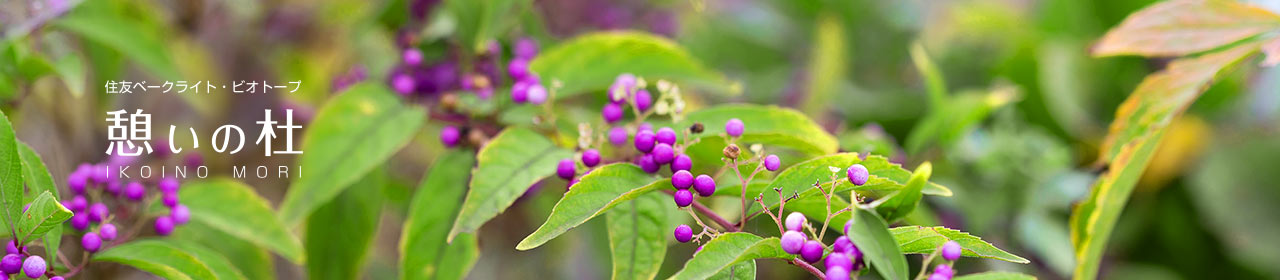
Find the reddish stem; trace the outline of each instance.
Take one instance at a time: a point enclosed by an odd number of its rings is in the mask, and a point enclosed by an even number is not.
[[[815,276],[819,279],[825,280],[826,278],[824,273],[808,263],[804,261],[799,258],[795,258],[787,262],[795,265],[804,269],[809,272]]]

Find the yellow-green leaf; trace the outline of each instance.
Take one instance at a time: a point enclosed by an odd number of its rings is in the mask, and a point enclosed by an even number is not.
[[[669,194],[657,192],[650,192],[633,200],[626,202],[607,212],[606,217],[610,248],[613,263],[611,280],[644,279],[654,279],[660,269],[666,254],[666,247],[671,235],[671,229],[667,220],[676,209]]]
[[[290,261],[300,264],[304,262],[304,255],[301,242],[274,214],[268,201],[259,195],[250,187],[236,180],[223,178],[219,179],[197,181],[184,185],[178,193],[183,204],[189,208],[193,220],[201,222],[215,229],[270,250],[279,254]]]
[[[656,178],[644,172],[637,165],[626,163],[615,163],[601,167],[582,177],[578,183],[573,186],[555,206],[545,222],[517,245],[517,250],[527,250],[535,248],[579,225],[606,212],[620,203],[634,199],[646,193],[670,186],[669,180],[660,180],[655,182]]]
[[[425,177],[415,192],[407,217],[403,226],[399,247],[401,258],[401,279],[434,279],[437,270],[446,269],[439,264],[454,256],[444,254],[453,246],[466,246],[465,242],[456,240],[452,243],[445,243],[449,229],[446,225],[455,219],[465,193],[471,169],[475,162],[474,154],[471,150],[461,149],[454,149],[448,151],[437,159],[428,170]]]
[[[559,160],[572,156],[571,152],[557,146],[549,139],[527,128],[509,127],[499,134],[479,151],[477,158],[478,165],[472,172],[472,178],[465,200],[449,234],[449,240],[461,233],[473,232],[490,219],[503,212],[534,183],[553,173]]]
[[[1154,4],[1131,15],[1116,27],[1108,32],[1093,49],[1093,54],[1099,56],[1122,55],[1130,54],[1148,56],[1176,56],[1190,54],[1214,49],[1267,32],[1272,32],[1280,29],[1280,17],[1264,8],[1236,1],[1182,0],[1174,0]]]
[[[543,83],[549,85],[554,81],[558,81],[564,86],[557,91],[557,98],[569,96],[586,91],[607,90],[617,76],[624,73],[630,73],[651,81],[666,79],[682,84],[715,89],[727,90],[727,81],[723,75],[706,67],[680,46],[668,39],[645,33],[624,31],[585,34],[551,47],[536,57],[530,64],[530,69],[542,79]]]
[[[684,267],[668,279],[706,279],[740,262],[763,258],[790,259],[794,257],[781,249],[779,239],[775,237],[765,238],[742,232],[732,232],[723,234],[704,244],[702,250],[697,253],[685,263]]]
[[[1002,250],[976,236],[960,231],[943,227],[904,226],[889,229],[904,254],[931,254],[942,245],[948,241],[955,241],[962,246],[962,255],[968,257],[980,257],[1018,263],[1030,263],[1025,259]]]

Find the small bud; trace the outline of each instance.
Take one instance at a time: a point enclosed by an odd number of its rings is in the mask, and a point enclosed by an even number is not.
[[[740,150],[738,146],[735,144],[730,144],[723,149],[723,154],[726,158],[733,159],[737,159],[740,154]]]
[[[694,123],[689,129],[690,132],[694,134],[698,134],[703,132],[705,128],[703,124],[701,123]]]
[[[443,109],[450,112],[456,112],[458,103],[458,99],[457,94],[452,93],[442,95],[439,102]]]

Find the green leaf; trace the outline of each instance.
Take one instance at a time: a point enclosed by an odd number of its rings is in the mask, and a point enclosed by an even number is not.
[[[452,244],[446,242],[449,227],[445,226],[456,218],[469,178],[469,171],[476,164],[472,151],[464,149],[451,149],[433,163],[417,190],[410,205],[409,214],[403,226],[399,247],[401,258],[401,279],[433,279],[435,272],[443,268],[440,264],[453,256],[444,254],[450,247],[462,245],[457,239]]]
[[[444,4],[457,20],[457,34],[466,51],[477,54],[487,51],[489,43],[511,26],[516,20],[512,15],[516,13],[516,4],[522,0],[501,0],[487,1],[451,0]]]
[[[473,232],[484,223],[506,209],[534,183],[549,175],[553,174],[558,161],[572,156],[572,152],[556,146],[547,138],[527,128],[509,127],[500,133],[478,153],[478,167],[473,170],[469,189],[458,216],[449,235],[449,240],[461,233]]]
[[[130,58],[148,71],[153,75],[167,79],[176,79],[181,76],[174,63],[168,48],[157,38],[158,34],[153,34],[133,20],[107,12],[79,9],[53,22],[53,26],[74,34],[84,39],[113,49]]]
[[[268,201],[259,195],[250,187],[236,180],[221,178],[223,179],[204,180],[186,184],[179,190],[181,202],[189,208],[192,220],[201,222],[213,228],[270,250],[295,263],[304,263],[304,255],[301,243],[274,214]]]
[[[445,249],[442,255],[448,257],[440,260],[434,272],[435,279],[440,280],[463,280],[471,270],[478,259],[480,250],[477,238],[474,234],[467,233],[458,235]]]
[[[219,279],[208,266],[195,256],[180,249],[168,241],[149,239],[135,241],[117,245],[94,255],[92,260],[111,262],[127,265],[153,274],[166,279]]]
[[[747,194],[749,199],[758,194],[763,194],[765,203],[771,205],[778,203],[778,194],[772,189],[781,188],[784,196],[789,196],[794,193],[800,193],[800,197],[812,195],[821,195],[820,191],[813,187],[814,182],[821,181],[825,182],[832,181],[833,174],[828,167],[835,167],[840,168],[839,172],[834,173],[836,185],[835,193],[844,193],[850,191],[857,191],[861,194],[877,197],[885,196],[904,188],[910,176],[911,172],[894,163],[889,162],[886,158],[876,155],[868,155],[865,160],[860,158],[857,153],[841,153],[814,158],[794,165],[781,171],[767,187]],[[854,164],[861,164],[868,169],[870,176],[865,184],[858,187],[847,181],[845,169]],[[924,194],[947,196],[952,194],[948,188],[930,182],[923,189]],[[740,189],[730,188],[723,188],[726,195],[739,196]],[[718,190],[717,195],[722,191]]]
[[[1037,279],[1036,277],[1020,273],[996,271],[988,271],[990,272],[985,272],[954,277],[953,280],[1033,280]]]
[[[812,116],[820,116],[833,107],[833,98],[838,95],[844,84],[844,79],[848,72],[848,65],[852,65],[846,54],[848,49],[845,36],[846,32],[842,22],[830,12],[821,14],[815,22],[813,42],[810,51],[808,70],[807,92],[800,110]]]
[[[667,240],[670,233],[667,220],[676,208],[672,207],[670,196],[660,192],[651,192],[624,203],[606,213],[610,250],[613,262],[612,279],[616,280],[631,279],[654,279],[660,269],[665,257]]]
[[[683,84],[726,91],[733,90],[727,88],[728,83],[724,76],[706,67],[679,45],[665,38],[645,33],[624,31],[594,33],[582,35],[547,49],[536,57],[530,64],[530,69],[542,78],[543,83],[549,85],[554,81],[558,81],[564,86],[557,90],[555,98],[563,98],[587,91],[606,91],[619,74],[630,73],[650,81],[664,79]]]
[[[1026,259],[1009,253],[994,246],[978,237],[956,230],[943,227],[904,226],[889,229],[904,254],[931,254],[938,248],[948,241],[955,241],[962,246],[962,256],[987,258],[1019,263],[1030,263]]]
[[[384,197],[383,190],[387,182],[382,170],[369,173],[360,183],[360,188],[350,188],[317,209],[307,219],[304,244],[307,257],[306,269],[310,279],[361,279],[361,271],[366,260],[377,229]]]
[[[943,147],[950,147],[968,133],[972,131],[973,127],[985,119],[995,110],[1013,103],[1017,99],[1019,94],[1015,87],[1003,86],[996,86],[991,89],[982,91],[965,91],[953,96],[948,96],[945,102],[931,110],[927,116],[916,126],[912,130],[907,139],[905,146],[908,152],[917,152],[926,147],[927,144],[936,142]]]
[[[53,228],[61,226],[61,224],[72,216],[72,212],[59,203],[50,192],[46,191],[36,197],[30,205],[28,210],[22,214],[17,223],[15,239],[19,240],[24,244],[36,237],[42,236]]]
[[[17,236],[16,231],[23,206],[24,176],[20,156],[18,152],[16,136],[8,119],[4,112],[0,110],[0,215],[2,215],[11,236]]]
[[[847,235],[853,243],[858,245],[870,267],[875,270],[882,278],[892,280],[908,279],[908,267],[904,256],[893,236],[888,229],[887,223],[872,210],[859,207],[855,207],[853,213],[853,222]],[[838,226],[843,224],[834,224]]]
[[[527,250],[535,248],[557,237],[570,229],[604,213],[620,203],[635,199],[643,194],[670,186],[669,180],[657,180],[635,165],[626,163],[615,163],[603,166],[582,177],[578,183],[573,186],[555,206],[547,220],[536,230],[517,245],[517,250]]]
[[[186,224],[176,228],[175,232],[165,239],[177,242],[186,242],[200,245],[214,251],[223,256],[239,271],[249,279],[275,279],[275,275],[272,255],[264,248],[214,228],[197,220],[194,220]]]
[[[793,148],[812,155],[822,155],[834,153],[838,148],[838,143],[835,137],[825,131],[821,126],[798,111],[781,107],[744,104],[733,104],[712,107],[688,113],[686,120],[675,127],[688,127],[697,122],[702,123],[706,129],[700,135],[703,141],[693,146],[710,145],[717,151],[727,145],[724,139],[724,125],[729,119],[737,118],[743,121],[745,128],[739,145],[746,148],[742,143],[759,143]]]
[[[219,253],[201,245],[190,242],[186,242],[170,240],[168,242],[174,247],[179,249],[195,258],[199,261],[207,266],[211,272],[215,274],[216,279],[247,279],[226,257]]]
[[[1164,133],[1173,119],[1182,113],[1223,69],[1257,52],[1260,44],[1256,42],[1238,46],[1231,49],[1195,57],[1175,60],[1164,70],[1148,76],[1119,108],[1100,152],[1100,159],[1109,166],[1095,183],[1088,199],[1077,205],[1070,218],[1072,242],[1076,253],[1076,269],[1074,275],[1075,279],[1091,279],[1096,277],[1106,243],[1116,222],[1141,174],[1149,163]]]
[[[87,77],[85,71],[85,67],[80,57],[76,55],[65,55],[57,60],[53,66],[59,77],[73,96],[78,97],[83,96],[86,89],[86,83]]]
[[[723,234],[702,245],[703,249],[686,262],[684,267],[668,279],[704,279],[712,276],[736,263],[763,258],[772,258],[788,260],[795,258],[781,249],[778,237],[764,238],[747,233],[739,232],[732,232]]]
[[[50,192],[53,197],[59,197],[58,190],[54,183],[52,178],[41,158],[30,146],[18,140],[18,150],[22,163],[24,177],[27,178],[26,183],[27,188],[34,194],[46,192]],[[62,233],[62,227],[54,226],[42,238],[45,248],[55,248],[52,250],[46,250],[50,260],[56,260],[57,252],[56,248],[60,248],[60,244]]]
[[[287,225],[295,225],[319,206],[326,203],[391,156],[410,141],[424,121],[427,113],[422,108],[405,104],[393,93],[379,83],[370,82],[354,86],[330,101],[320,109],[304,137],[301,149],[304,153],[298,157],[299,165],[306,167],[310,175],[301,176],[294,181],[281,205],[279,214]]]
[[[1210,50],[1265,33],[1280,29],[1280,17],[1262,7],[1234,1],[1166,1],[1152,5],[1132,14],[1116,27],[1109,31],[1091,51],[1097,56],[1105,56],[1130,54],[1148,56],[1178,56]]]
[[[748,260],[746,261],[738,262],[727,268],[721,270],[721,271],[706,279],[717,280],[752,280],[756,279],[756,272],[757,270],[755,260]]]
[[[899,190],[892,195],[885,198],[879,203],[876,203],[876,211],[887,221],[891,223],[906,217],[916,208],[923,196],[922,190],[932,172],[931,163],[925,162],[915,170],[905,187]]]

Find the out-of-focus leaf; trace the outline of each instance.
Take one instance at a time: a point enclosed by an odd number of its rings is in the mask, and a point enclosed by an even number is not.
[[[903,253],[893,235],[889,230],[887,223],[872,210],[860,207],[855,207],[853,213],[852,224],[847,235],[858,247],[864,254],[864,258],[872,269],[876,270],[881,277],[892,280],[902,280],[908,278],[908,267]],[[839,227],[844,224],[833,224]]]
[[[1216,233],[1231,258],[1258,270],[1269,272],[1273,275],[1280,275],[1280,268],[1274,265],[1280,262],[1280,251],[1272,249],[1280,245],[1280,222],[1273,218],[1274,213],[1280,213],[1280,189],[1275,188],[1274,182],[1280,179],[1280,173],[1273,172],[1275,166],[1280,166],[1280,144],[1264,132],[1249,135],[1251,140],[1219,140],[1199,168],[1192,174],[1188,190],[1208,231]]]
[[[188,242],[201,245],[222,255],[248,279],[275,279],[275,273],[273,267],[273,256],[264,248],[229,234],[198,221],[192,221],[179,227],[166,239],[181,242]]]
[[[556,205],[547,219],[541,226],[517,245],[517,250],[527,250],[535,248],[557,237],[572,228],[600,215],[624,202],[637,198],[644,194],[670,185],[670,180],[657,180],[634,164],[624,163],[615,163],[601,167],[582,177],[579,182],[572,187]]]
[[[401,257],[401,279],[432,279],[440,269],[455,269],[440,266],[447,259],[455,257],[443,254],[455,246],[465,246],[466,241],[456,240],[452,243],[445,243],[449,229],[446,225],[454,221],[466,190],[471,168],[475,165],[474,152],[464,149],[452,149],[437,159],[428,170],[424,179],[415,192],[403,229],[399,245]],[[473,236],[470,242],[474,243]]]
[[[917,42],[913,44],[910,50],[911,58],[917,70],[924,79],[925,84],[930,103],[930,108],[936,111],[945,106],[948,100],[945,78],[938,67],[928,55],[923,45]]]
[[[316,117],[307,129],[300,151],[304,152],[298,159],[300,165],[306,167],[310,175],[301,177],[294,181],[279,209],[280,216],[287,225],[295,225],[318,207],[326,203],[388,158],[411,140],[425,120],[426,112],[422,108],[405,104],[388,89],[379,83],[373,82],[354,86],[331,101],[318,111]]]
[[[904,254],[931,254],[942,245],[948,241],[955,241],[961,245],[963,256],[987,258],[1019,263],[1030,263],[1026,259],[1009,253],[998,248],[978,237],[956,230],[943,227],[904,226],[889,229]]]
[[[556,92],[556,98],[562,98],[588,91],[607,90],[619,74],[630,73],[650,81],[665,79],[684,85],[707,88],[723,91],[731,91],[729,83],[723,75],[706,67],[679,45],[665,38],[638,32],[616,31],[586,34],[551,47],[536,57],[530,64],[530,69],[542,78],[543,84],[550,85],[557,80],[564,86]]]
[[[307,219],[304,244],[307,257],[306,267],[309,279],[361,279],[361,274],[377,229],[384,197],[383,189],[387,183],[386,175],[381,171],[374,171],[361,179],[359,188],[349,188],[336,197],[313,212]]]
[[[168,241],[152,239],[135,241],[117,245],[94,255],[92,260],[97,261],[115,262],[133,267],[167,279],[219,279],[209,266],[193,255],[182,250]]]
[[[59,203],[50,192],[46,191],[38,195],[30,204],[27,211],[23,212],[19,219],[16,221],[16,225],[14,238],[24,243],[32,240],[37,237],[42,236],[54,228],[63,225],[61,224],[72,216],[72,212]]]
[[[1033,280],[1037,279],[1036,277],[1020,273],[996,271],[991,271],[989,272],[985,272],[958,276],[953,280]]]
[[[743,104],[732,104],[712,107],[689,113],[684,121],[674,127],[688,127],[695,123],[702,123],[706,129],[699,135],[704,139],[693,146],[710,145],[718,151],[725,146],[724,124],[731,119],[736,118],[741,120],[745,127],[739,143],[759,143],[793,148],[814,155],[823,155],[833,153],[838,149],[838,141],[810,118],[797,111],[781,107]],[[746,150],[746,146],[739,145]]]
[[[179,192],[180,201],[189,208],[193,220],[201,222],[211,227],[241,239],[261,246],[279,254],[294,263],[304,263],[304,254],[302,244],[274,214],[268,201],[259,195],[250,187],[236,180],[223,178],[218,179],[198,181],[184,185]]]
[[[217,252],[198,244],[173,240],[169,240],[168,243],[174,247],[190,255],[207,266],[212,273],[220,280],[225,279],[229,280],[240,279],[247,279],[226,257]]]
[[[772,258],[788,260],[794,257],[781,249],[778,237],[764,238],[747,233],[739,232],[733,232],[723,234],[704,244],[703,249],[686,262],[684,267],[668,279],[705,279],[717,274],[725,269],[731,268],[735,264],[740,262],[763,258]]]
[[[9,230],[10,236],[17,236],[16,232],[22,212],[23,202],[24,177],[21,158],[18,152],[16,137],[12,126],[4,112],[0,110],[0,211]]]
[[[23,172],[26,179],[26,185],[32,194],[37,194],[48,192],[54,197],[59,197],[58,190],[53,181],[43,161],[37,153],[28,145],[18,140],[19,144],[17,148],[22,162]],[[44,235],[43,240],[45,248],[53,248],[56,250],[46,250],[50,260],[56,260],[57,247],[59,249],[62,233],[62,227],[56,226],[51,228]]]
[[[516,22],[517,18],[512,16],[517,8],[518,2],[528,0],[505,0],[483,1],[459,0],[451,0],[444,3],[456,21],[456,33],[465,49],[473,53],[480,53],[488,51],[488,44],[501,34],[503,30],[508,28]]]
[[[840,90],[847,72],[846,65],[853,65],[846,57],[845,53],[847,49],[846,45],[845,30],[841,21],[831,14],[822,14],[816,21],[816,26],[814,30],[814,40],[809,59],[807,88],[808,92],[800,110],[812,116],[822,116],[833,104],[832,100]]]
[[[75,55],[66,55],[56,61],[53,67],[56,71],[58,75],[73,96],[78,97],[83,96],[86,86],[86,78],[85,68],[80,58]]]
[[[479,257],[480,250],[477,238],[474,234],[467,233],[456,236],[452,242],[445,248],[442,256],[448,257],[440,259],[436,270],[434,271],[435,279],[444,280],[461,280],[465,278],[472,269]]]
[[[499,134],[479,151],[477,158],[478,166],[472,170],[472,178],[465,200],[449,234],[448,240],[461,233],[473,232],[490,219],[503,212],[534,183],[553,173],[559,160],[572,156],[571,152],[557,146],[549,139],[527,128],[509,127]]]
[[[657,192],[651,192],[619,205],[606,214],[610,250],[613,262],[612,279],[616,280],[635,279],[655,279],[666,255],[667,240],[670,233],[666,220],[676,208],[671,207],[670,196]]]
[[[181,76],[174,64],[169,51],[156,35],[148,32],[136,22],[113,14],[95,11],[86,11],[82,9],[69,13],[65,16],[53,22],[53,26],[75,34],[83,38],[114,49],[125,55],[156,76],[166,79],[177,79]]]
[[[947,97],[945,102],[931,111],[920,124],[913,128],[907,139],[905,147],[908,152],[917,152],[930,143],[937,143],[945,147],[950,145],[957,141],[975,125],[985,119],[995,110],[1013,102],[1019,97],[1018,91],[1010,86],[997,86],[987,92],[971,91]]]
[[[1271,67],[1280,64],[1280,38],[1274,38],[1267,43],[1262,46],[1262,51],[1266,54],[1266,58],[1261,65],[1264,67]]]
[[[1184,111],[1202,92],[1217,74],[1227,67],[1257,52],[1259,43],[1250,43],[1193,58],[1186,58],[1173,61],[1165,70],[1148,76],[1117,110],[1116,117],[1102,146],[1100,158],[1109,166],[1095,184],[1089,197],[1074,209],[1070,220],[1072,242],[1075,248],[1077,265],[1074,277],[1078,279],[1091,279],[1096,277],[1106,243],[1123,208],[1138,179],[1152,157],[1154,151],[1170,122]]]
[[[1132,14],[1116,27],[1109,31],[1094,47],[1092,53],[1097,56],[1124,55],[1128,54],[1148,56],[1180,56],[1210,50],[1261,34],[1280,29],[1280,16],[1263,8],[1235,1],[1218,1],[1177,0],[1157,3]]]

